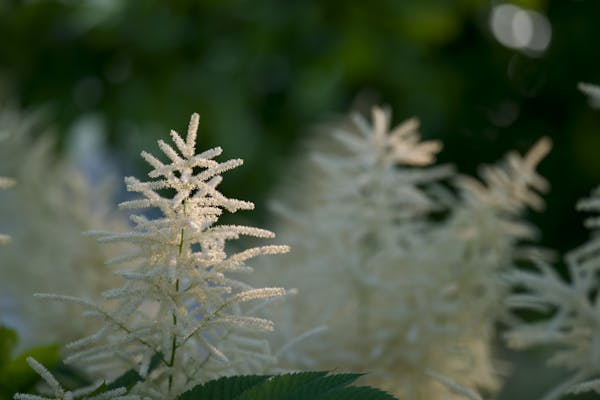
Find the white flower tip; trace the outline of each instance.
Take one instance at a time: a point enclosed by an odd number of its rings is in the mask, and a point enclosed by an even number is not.
[[[192,152],[195,147],[197,134],[197,133],[200,117],[198,113],[193,113],[190,120],[188,128],[187,136],[186,140],[187,144]]]
[[[600,86],[582,82],[578,84],[578,89],[582,92],[588,96],[590,106],[594,108],[600,108]]]
[[[550,151],[552,147],[552,140],[548,137],[542,137],[537,141],[527,154],[525,158],[526,158],[531,166],[536,166]]]
[[[197,130],[200,118],[200,115],[197,113],[193,113],[191,116],[189,127],[190,129],[195,131]]]
[[[54,377],[48,370],[48,369],[32,357],[30,356],[26,358],[26,361],[29,365],[50,387],[57,395],[64,394],[63,390],[59,383]]]

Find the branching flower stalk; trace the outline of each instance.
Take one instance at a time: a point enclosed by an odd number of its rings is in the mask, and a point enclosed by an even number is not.
[[[124,265],[117,273],[126,281],[122,287],[104,292],[108,304],[102,306],[69,296],[45,295],[40,296],[82,305],[88,310],[85,315],[103,320],[103,326],[94,334],[69,344],[70,354],[66,361],[87,366],[90,371],[105,372],[104,376],[135,367],[144,380],[135,386],[132,393],[155,399],[170,399],[193,385],[226,375],[268,372],[274,368],[275,360],[261,332],[273,330],[272,321],[252,316],[247,303],[258,302],[254,310],[265,300],[284,295],[285,291],[278,287],[255,289],[237,278],[241,274],[253,271],[246,261],[262,255],[288,252],[288,246],[268,245],[251,248],[231,254],[226,250],[227,241],[244,236],[271,238],[275,235],[269,231],[247,226],[216,224],[223,211],[253,210],[253,203],[225,197],[216,188],[222,180],[221,174],[242,164],[242,160],[236,159],[220,162],[214,160],[222,151],[219,147],[195,154],[199,115],[193,114],[185,140],[175,132],[171,132],[174,147],[161,140],[157,143],[169,161],[165,163],[145,151],[141,156],[154,168],[148,175],[152,180],[145,182],[132,177],[126,178],[127,190],[141,194],[141,198],[127,201],[119,206],[125,209],[157,208],[162,216],[153,218],[140,214],[132,215],[134,230],[128,233],[92,232],[102,243],[125,242],[134,244],[137,250],[109,261],[110,265]],[[160,358],[159,366],[151,370],[150,362],[158,354]]]

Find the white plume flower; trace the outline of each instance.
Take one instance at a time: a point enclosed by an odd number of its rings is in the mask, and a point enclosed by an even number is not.
[[[246,262],[255,256],[288,252],[288,246],[267,245],[233,253],[226,249],[228,241],[244,236],[273,238],[273,232],[248,226],[216,224],[222,213],[253,209],[253,203],[225,197],[217,188],[222,179],[221,174],[242,164],[242,160],[236,159],[220,162],[213,160],[223,151],[219,147],[197,154],[195,149],[199,115],[193,114],[185,140],[172,130],[171,137],[175,147],[161,140],[157,144],[168,159],[166,163],[144,151],[141,156],[154,168],[149,173],[150,181],[141,181],[133,177],[126,178],[127,190],[141,194],[141,198],[123,202],[120,206],[127,209],[156,208],[161,214],[154,218],[140,214],[131,217],[135,230],[125,233],[93,232],[101,242],[124,242],[133,244],[136,250],[108,262],[125,266],[117,273],[125,279],[124,286],[103,293],[108,305],[99,305],[77,298],[55,295],[41,295],[48,298],[79,304],[86,307],[88,316],[99,318],[104,324],[95,334],[67,345],[71,352],[66,361],[86,365],[95,371],[115,374],[134,367],[145,380],[134,387],[134,393],[150,398],[170,399],[196,384],[223,376],[238,374],[263,373],[274,368],[275,358],[261,332],[274,330],[272,321],[253,316],[247,305],[269,299],[283,295],[285,291],[280,288],[256,289],[238,279],[239,274],[252,271]],[[150,360],[158,353],[160,361],[156,368],[150,370]]]
[[[484,184],[470,178],[460,177],[455,180],[460,199],[447,189],[443,181],[455,176],[450,166],[431,166],[442,145],[436,141],[421,141],[416,120],[410,120],[390,130],[390,113],[375,107],[371,124],[360,116],[354,116],[352,125],[336,130],[318,145],[310,160],[296,167],[302,174],[287,191],[286,199],[275,204],[283,222],[276,230],[295,250],[281,262],[255,275],[257,281],[273,280],[298,289],[300,294],[274,310],[283,344],[290,341],[295,343],[283,356],[288,365],[298,368],[370,371],[364,381],[388,390],[403,398],[428,399],[447,395],[425,372],[432,368],[452,380],[463,382],[470,387],[494,387],[496,382],[490,351],[494,320],[500,312],[499,304],[506,292],[499,273],[512,267],[518,242],[534,231],[520,219],[526,205],[541,207],[542,201],[532,188],[541,191],[546,189],[545,181],[535,171],[536,165],[549,149],[549,143],[543,140],[524,157],[511,153],[503,165],[487,168],[483,173]],[[317,326],[327,326],[329,330],[297,343],[294,339]]]
[[[129,225],[126,218],[108,210],[112,200],[111,185],[104,182],[92,184],[68,158],[57,155],[52,133],[43,127],[45,119],[42,113],[25,113],[9,107],[0,110],[0,135],[5,137],[0,146],[0,171],[14,177],[18,183],[13,189],[0,192],[0,219],[12,237],[11,245],[3,247],[0,263],[0,321],[18,330],[21,349],[35,345],[68,341],[89,333],[93,326],[79,319],[79,309],[62,304],[42,304],[32,296],[39,291],[59,292],[75,296],[86,296],[99,299],[102,292],[117,282],[104,265],[104,260],[116,256],[115,252],[83,236],[82,232],[93,228],[108,229],[124,229]]]

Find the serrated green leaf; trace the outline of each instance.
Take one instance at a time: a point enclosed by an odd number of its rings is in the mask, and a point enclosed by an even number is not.
[[[325,372],[304,372],[272,376],[257,375],[249,376],[236,376],[222,378],[208,382],[180,395],[176,400],[360,400],[396,400],[392,395],[378,389],[367,387],[348,387],[363,374],[341,374],[329,375]]]
[[[290,393],[285,396],[285,400],[294,400],[313,399],[319,396],[339,388],[342,388],[352,383],[359,378],[363,374],[353,374],[347,373],[343,374],[327,375],[314,380],[306,384],[300,386],[294,389],[293,393]],[[272,379],[277,379],[276,377]]]
[[[299,388],[312,382],[314,382],[327,375],[327,372],[318,371],[302,372],[275,376],[266,381],[262,384],[253,387],[243,393],[234,400],[256,400],[261,399],[268,400],[283,400],[294,394]]]
[[[332,390],[315,397],[312,397],[311,400],[397,400],[395,397],[388,393],[376,388],[361,386],[363,387],[345,387]]]
[[[247,390],[267,380],[271,376],[265,375],[238,376],[225,377],[207,382],[206,384],[199,385],[188,391],[180,395],[176,400],[188,400],[217,399],[222,400],[235,399]]]

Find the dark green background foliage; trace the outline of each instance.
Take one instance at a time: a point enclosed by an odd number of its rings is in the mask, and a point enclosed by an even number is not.
[[[600,182],[600,115],[588,108],[584,96],[575,89],[578,81],[600,82],[600,3],[596,0],[522,0],[516,3],[546,14],[552,26],[552,40],[548,51],[535,58],[501,46],[489,31],[489,13],[495,2],[484,0],[373,0],[369,1],[273,0],[165,1],[135,0],[0,1],[0,103],[14,102],[25,108],[49,106],[50,119],[64,138],[81,115],[99,115],[126,171],[139,167],[133,161],[140,149],[156,149],[150,143],[173,127],[182,132],[192,111],[201,113],[201,146],[223,145],[226,157],[244,157],[246,166],[225,179],[224,192],[260,203],[282,175],[286,162],[313,125],[326,117],[379,102],[389,104],[395,112],[395,121],[415,115],[422,119],[424,135],[445,141],[441,160],[457,163],[461,171],[472,173],[479,163],[496,161],[511,147],[524,152],[540,135],[551,135],[556,147],[541,169],[553,183],[548,212],[533,219],[544,231],[544,243],[565,250],[581,242],[586,234],[573,210],[574,202]]]

